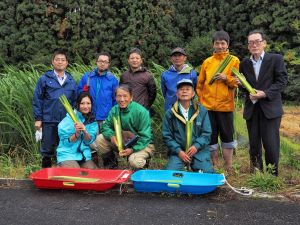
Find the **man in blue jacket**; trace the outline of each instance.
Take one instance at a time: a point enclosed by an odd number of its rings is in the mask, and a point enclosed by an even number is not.
[[[212,173],[214,172],[211,161],[209,147],[211,132],[211,127],[207,110],[199,103],[194,103],[192,100],[195,94],[193,83],[190,79],[181,79],[177,84],[177,90],[176,94],[178,99],[172,107],[172,108],[167,111],[164,118],[162,131],[163,139],[167,146],[169,159],[166,168],[168,170],[182,170],[185,164],[190,166],[193,171],[200,171],[208,173]],[[188,122],[192,124],[191,135],[189,145],[187,143],[187,127],[186,125]]]
[[[78,95],[84,91],[89,92],[92,97],[93,101],[93,113],[95,114],[98,124],[100,133],[101,127],[103,122],[107,117],[109,112],[114,105],[116,105],[115,91],[119,84],[119,83],[115,76],[109,71],[109,67],[111,62],[111,57],[109,53],[105,52],[101,52],[96,56],[96,60],[97,68],[91,71],[84,74],[78,84]],[[103,155],[103,162],[104,166],[109,167],[116,167],[116,158],[111,154],[107,155]]]
[[[58,123],[67,115],[64,107],[61,103],[59,99],[60,96],[65,95],[72,106],[74,105],[76,100],[76,90],[77,88],[76,83],[72,76],[66,70],[68,63],[68,58],[65,52],[58,50],[53,53],[52,64],[53,70],[48,71],[38,79],[34,93],[33,102],[33,111],[36,131],[42,129],[42,143],[40,151],[42,156],[42,168],[52,167],[52,162],[51,158],[55,155],[55,150],[59,142],[58,135]]]
[[[197,74],[195,70],[187,64],[185,64],[185,63],[187,59],[187,55],[183,48],[178,47],[174,49],[173,49],[171,53],[171,58],[172,66],[162,74],[161,81],[161,87],[165,102],[164,105],[165,111],[166,111],[171,108],[174,103],[175,103],[177,99],[176,92],[176,86],[177,82],[183,79],[190,79],[192,82],[194,87],[196,87],[197,83]]]

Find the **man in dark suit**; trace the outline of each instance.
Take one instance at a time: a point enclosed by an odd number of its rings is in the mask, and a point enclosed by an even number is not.
[[[250,146],[250,167],[252,172],[256,168],[263,171],[262,150],[262,144],[265,150],[265,157],[266,165],[270,164],[274,166],[273,174],[278,176],[278,170],[280,143],[280,136],[279,131],[281,119],[283,112],[281,97],[281,93],[286,85],[287,83],[287,72],[282,55],[277,54],[267,53],[264,50],[267,44],[264,33],[258,30],[254,30],[249,33],[248,38],[248,48],[251,54],[250,58],[243,60],[240,65],[240,72],[243,73],[249,83],[255,90],[257,94],[251,94],[246,97],[244,112],[243,116],[247,124]]]

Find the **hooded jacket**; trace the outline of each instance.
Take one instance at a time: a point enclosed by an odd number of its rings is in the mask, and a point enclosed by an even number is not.
[[[93,112],[96,116],[96,120],[100,120],[101,121],[106,119],[111,108],[116,104],[115,91],[119,84],[119,83],[115,76],[109,71],[106,71],[103,75],[99,75],[97,67],[93,71],[85,73],[82,77],[78,84],[78,95],[84,91],[88,91],[92,97],[93,101]]]
[[[225,112],[234,112],[234,98],[235,90],[238,86],[235,82],[231,70],[234,67],[239,69],[239,65],[240,61],[237,57],[233,56],[233,58],[222,73],[227,75],[227,81],[219,81],[215,80],[211,85],[209,83],[215,72],[218,68],[221,63],[224,59],[229,53],[228,51],[224,53],[215,53],[210,57],[205,60],[201,66],[201,68],[198,80],[196,91],[200,102],[207,110]]]
[[[183,79],[191,79],[195,88],[197,84],[197,73],[190,66],[186,65],[185,64],[183,68],[181,71],[177,71],[173,65],[169,68],[169,69],[164,72],[163,73],[161,79],[161,87],[162,93],[164,97],[165,102],[164,105],[165,111],[166,111],[171,108],[173,104],[177,101],[176,90],[177,92],[177,82]]]
[[[59,123],[58,128],[58,133],[60,141],[57,150],[57,164],[67,160],[74,160],[79,161],[83,160],[83,154],[86,161],[91,160],[91,151],[89,145],[95,140],[98,130],[98,125],[95,120],[89,123],[85,124],[86,129],[92,139],[88,142],[84,141],[84,136],[82,133],[79,137],[75,142],[70,142],[70,137],[76,132],[75,130],[74,123],[68,113],[65,118]],[[80,122],[85,123],[85,119],[81,113],[77,111],[75,112]]]

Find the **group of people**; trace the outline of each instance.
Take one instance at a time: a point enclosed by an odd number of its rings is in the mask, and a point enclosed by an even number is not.
[[[251,31],[247,38],[250,56],[241,62],[229,52],[230,37],[224,30],[215,32],[212,38],[213,54],[202,63],[199,75],[186,63],[187,57],[185,50],[179,47],[172,50],[170,56],[172,66],[161,75],[161,88],[164,99],[165,114],[162,123],[162,136],[168,150],[169,159],[165,169],[180,170],[185,166],[193,171],[200,171],[210,173],[220,166],[218,156],[221,148],[226,170],[231,170],[233,151],[237,146],[234,134],[233,116],[235,91],[237,87],[242,87],[238,78],[234,76],[231,71],[234,67],[244,74],[246,79],[255,90],[254,94],[246,94],[244,117],[247,123],[250,147],[250,171],[263,170],[262,145],[265,150],[265,162],[274,166],[273,174],[278,176],[278,170],[280,141],[279,129],[282,113],[281,93],[287,82],[287,73],[282,56],[265,52],[267,42],[264,33],[258,30]],[[137,169],[144,168],[155,150],[153,143],[153,135],[151,127],[151,116],[153,112],[151,107],[155,100],[157,92],[157,86],[152,75],[143,65],[142,51],[134,47],[128,54],[128,61],[129,69],[120,76],[120,82],[109,70],[111,59],[110,55],[105,52],[99,53],[96,57],[97,68],[84,74],[77,85],[73,78],[66,70],[68,63],[67,55],[61,51],[55,51],[52,61],[53,70],[45,72],[38,81],[34,92],[33,107],[35,122],[35,128],[42,131],[42,139],[41,150],[43,168],[52,167],[52,158],[56,156],[58,166],[65,167],[81,167],[94,169],[99,166],[91,159],[94,151],[103,157],[103,166],[117,167],[116,151],[122,157],[126,157],[130,165]],[[74,123],[60,102],[59,97],[64,94],[74,108],[79,121]],[[114,120],[120,121],[121,135],[123,140],[122,149],[118,148],[117,132],[115,126]],[[220,65],[229,54],[232,58],[224,70],[216,72]]]

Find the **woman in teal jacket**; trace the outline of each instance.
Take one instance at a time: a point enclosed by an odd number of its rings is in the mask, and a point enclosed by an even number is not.
[[[58,128],[58,132],[60,140],[59,145],[57,149],[57,160],[58,166],[62,167],[77,168],[84,167],[82,168],[96,169],[97,167],[91,159],[91,153],[89,145],[95,140],[98,130],[98,126],[94,116],[92,113],[92,99],[89,93],[85,92],[77,97],[76,108],[78,110],[75,110],[79,122],[74,123],[69,114],[59,123]]]

